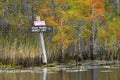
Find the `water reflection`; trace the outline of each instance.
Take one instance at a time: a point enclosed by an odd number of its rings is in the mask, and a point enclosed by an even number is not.
[[[99,77],[100,73],[100,69],[94,68],[96,69],[91,69],[90,73],[91,71],[91,80],[100,80],[100,75]]]
[[[41,70],[36,71],[38,72],[30,71],[24,72],[26,71],[18,72],[10,72],[12,73],[8,72],[10,73],[6,72],[0,72],[0,80],[120,80],[120,75],[119,77],[120,71],[120,69],[119,68],[113,69],[115,68],[109,69],[102,69],[100,68],[90,69],[86,71],[79,71],[81,70],[75,71],[73,69],[73,73],[71,69],[71,71],[68,71],[64,69],[59,70],[55,70],[54,67],[52,70],[47,68],[44,68]]]
[[[46,80],[47,76],[47,68],[44,68],[41,74],[42,75],[42,79],[40,80]]]
[[[64,70],[62,70],[60,71],[61,79],[62,80],[66,80],[63,78],[65,78],[64,74],[65,76],[64,72],[65,74]]]
[[[110,76],[109,72],[106,72],[105,77],[106,75],[106,80],[110,80]]]

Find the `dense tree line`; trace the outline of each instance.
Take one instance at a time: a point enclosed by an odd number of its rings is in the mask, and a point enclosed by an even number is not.
[[[11,62],[21,64],[27,63],[29,62],[34,64],[35,63],[42,62],[38,59],[41,58],[40,51],[41,51],[39,45],[39,33],[33,33],[31,32],[31,28],[33,25],[33,20],[34,22],[36,16],[39,15],[41,19],[46,21],[47,26],[52,27],[52,31],[44,33],[45,42],[47,51],[48,61],[56,61],[54,60],[63,61],[67,58],[74,59],[76,58],[80,60],[89,59],[111,60],[115,59],[119,59],[120,53],[120,1],[118,0],[33,0],[1,0],[0,3],[0,57],[1,61]],[[23,61],[20,60],[22,59]]]

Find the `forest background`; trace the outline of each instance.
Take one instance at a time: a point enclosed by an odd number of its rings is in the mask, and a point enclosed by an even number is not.
[[[39,33],[33,33],[31,32],[31,28],[33,25],[33,20],[34,22],[36,15],[40,16],[41,20],[45,20],[47,27],[51,27],[53,29],[49,32],[45,32],[44,35],[45,43],[47,54],[48,62],[52,62],[56,61],[63,62],[69,60],[74,60],[76,59],[80,61],[83,60],[95,60],[93,59],[102,60],[119,60],[120,58],[120,1],[118,0],[0,0],[0,64],[7,64],[11,63],[17,65],[40,65],[41,61],[41,51],[39,43]]]

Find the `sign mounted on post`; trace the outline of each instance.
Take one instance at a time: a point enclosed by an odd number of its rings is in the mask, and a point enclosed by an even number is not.
[[[45,21],[34,21],[34,26],[45,26],[45,24],[46,26]]]
[[[47,28],[45,22],[46,21],[40,21],[40,17],[38,15],[36,18],[36,21],[34,21],[34,26],[31,28],[32,32],[39,33],[40,33],[40,44],[42,52],[42,61],[43,63],[47,63],[47,58],[46,54],[45,45],[44,41],[43,32],[50,31],[51,29],[52,28]]]
[[[41,32],[45,32],[50,28],[44,27],[32,27],[32,32],[37,32],[35,33]]]
[[[37,16],[37,19],[35,19],[39,21],[34,21],[34,26],[31,28],[32,32],[37,32],[35,33],[42,32],[50,31],[52,29],[50,27],[46,27],[45,21],[40,21],[40,18],[39,20]]]

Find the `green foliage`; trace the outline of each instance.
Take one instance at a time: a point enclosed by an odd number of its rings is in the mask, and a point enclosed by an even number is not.
[[[88,42],[90,38],[92,32],[88,26],[84,26],[82,32],[81,38],[86,42]]]
[[[54,35],[53,42],[55,42],[59,45],[63,44],[66,49],[70,44],[75,43],[76,39],[75,41],[75,37],[74,34],[75,36],[75,31],[76,31],[73,27],[67,26],[61,26],[61,28],[60,26],[58,30],[59,30],[56,35],[55,37]]]
[[[81,43],[80,45],[82,49],[83,49],[83,52],[88,52],[90,44],[83,44],[85,43],[89,43],[91,35],[94,34],[97,42],[97,46],[101,46],[103,48],[107,46],[107,47],[112,48],[112,52],[118,49],[117,47],[120,39],[120,21],[117,9],[118,9],[117,4],[112,4],[115,2],[112,0],[105,0],[105,3],[100,0],[96,0],[92,2],[95,4],[94,9],[95,14],[93,15],[91,14],[93,9],[91,7],[92,5],[91,0],[33,0],[3,0],[5,1],[0,1],[0,32],[1,30],[0,37],[0,45],[2,45],[2,47],[0,50],[4,52],[7,57],[11,54],[11,58],[20,57],[26,57],[24,56],[34,57],[39,54],[40,49],[39,48],[39,38],[37,33],[31,33],[30,28],[33,24],[34,19],[37,14],[41,17],[41,20],[45,20],[47,25],[47,26],[51,26],[54,28],[53,31],[49,32],[50,33],[45,33],[45,40],[48,51],[48,55],[51,57],[52,53],[56,57],[61,51],[60,47],[63,46],[67,53],[67,50],[73,52],[77,52],[78,49],[74,46],[79,46],[79,44],[77,44],[77,42]],[[95,27],[97,31],[94,33],[92,31],[93,22],[95,25]],[[72,46],[72,49],[68,49],[71,48]],[[87,48],[84,47],[87,46]],[[101,4],[98,3],[100,2]]]
[[[0,16],[3,16],[3,14],[5,10],[3,7],[3,3],[1,1],[0,3]]]

